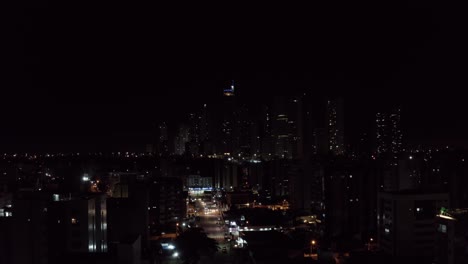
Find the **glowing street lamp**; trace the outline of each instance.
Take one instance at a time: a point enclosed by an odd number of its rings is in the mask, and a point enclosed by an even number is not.
[[[310,257],[313,258],[314,258],[314,252],[315,254],[315,258],[316,256],[315,250],[316,248],[316,244],[317,244],[316,240],[311,240],[310,245]]]
[[[374,240],[372,237],[370,238],[369,239],[369,243],[367,244],[368,246],[368,251],[371,251],[372,249],[372,244]]]

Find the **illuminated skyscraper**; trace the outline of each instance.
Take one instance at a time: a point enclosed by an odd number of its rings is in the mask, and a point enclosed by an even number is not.
[[[392,135],[391,142],[391,149],[392,153],[396,154],[402,151],[402,139],[401,124],[400,120],[401,116],[400,112],[401,112],[400,108],[397,108],[394,112],[390,114],[391,132],[391,137]]]
[[[326,122],[328,132],[328,136],[329,148],[330,152],[336,155],[343,155],[345,151],[344,148],[344,120],[343,101],[340,97],[340,99],[330,100],[327,103],[327,124]]]
[[[200,142],[203,142],[209,139],[210,135],[209,134],[209,118],[207,104],[204,104],[199,116],[199,134],[200,132],[199,138]]]
[[[159,124],[159,132],[158,145],[159,155],[164,155],[164,156],[169,154],[169,150],[168,133],[168,128],[166,123],[164,122],[163,122]]]
[[[376,148],[376,152],[379,154],[388,152],[389,148],[388,144],[387,143],[388,134],[388,129],[386,119],[388,120],[386,115],[383,113],[377,113],[376,116],[376,144],[377,144]]]
[[[285,98],[281,97],[275,98],[274,107],[273,131],[276,138],[275,147],[275,154],[279,157],[285,157],[290,158],[291,152],[292,152],[290,146],[289,141],[290,139],[289,120],[288,112],[286,106]]]
[[[185,147],[187,142],[189,142],[189,128],[185,125],[181,124],[178,129],[177,135],[174,142],[175,152],[176,155],[181,155],[185,153]]]
[[[165,122],[163,122],[159,125],[159,129],[160,133],[159,136],[159,141],[166,141],[168,138],[167,126]]]
[[[273,120],[272,116],[273,116],[271,108],[265,105],[263,106],[262,107],[262,111],[260,120],[261,128],[261,135],[260,133],[261,141],[261,153],[263,157],[263,158],[268,159],[274,154],[274,139],[272,131],[272,126]]]
[[[199,118],[197,114],[195,113],[190,113],[188,123],[189,121],[189,141],[199,143],[199,137],[200,133],[199,128]]]
[[[279,157],[291,159],[301,157],[302,153],[302,100],[298,97],[276,97],[274,101],[272,120],[272,130],[275,141],[275,155]]]
[[[234,86],[234,81],[232,81],[230,87],[231,88],[224,89],[222,116],[223,116],[221,126],[221,151],[223,154],[227,154],[231,155],[234,154],[235,149],[234,128],[236,124],[236,104],[234,96],[235,87]]]
[[[234,80],[232,80],[231,83],[230,87],[226,89],[224,89],[224,96],[234,96],[235,94],[235,89]]]
[[[376,153],[378,154],[391,153],[395,155],[402,151],[402,135],[400,121],[401,114],[400,113],[400,108],[397,108],[390,112],[380,112],[376,114]]]
[[[234,153],[237,155],[249,155],[251,152],[251,137],[250,139],[251,131],[251,122],[249,112],[245,106],[241,106],[236,109],[235,118],[235,123],[233,132],[234,146]]]

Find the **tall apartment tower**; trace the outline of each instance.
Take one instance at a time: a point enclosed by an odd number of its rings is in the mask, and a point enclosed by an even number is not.
[[[388,154],[392,154],[395,156],[402,151],[402,137],[401,124],[400,120],[401,118],[401,112],[400,108],[396,108],[389,112],[380,112],[376,114],[376,147],[375,151],[377,155]]]
[[[326,124],[328,135],[329,151],[335,155],[343,155],[345,151],[344,142],[344,106],[343,99],[339,98],[334,100],[330,100],[327,102],[326,115],[327,119]]]

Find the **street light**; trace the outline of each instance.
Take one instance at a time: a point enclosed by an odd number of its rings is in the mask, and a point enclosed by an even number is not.
[[[312,258],[316,257],[315,251],[317,242],[315,241],[317,240],[311,240],[310,245],[311,243],[310,250],[310,257]]]
[[[368,249],[368,251],[371,251],[372,249],[372,242],[375,240],[373,238],[369,238]]]

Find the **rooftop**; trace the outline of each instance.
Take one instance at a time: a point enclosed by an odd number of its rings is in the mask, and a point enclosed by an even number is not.
[[[453,208],[449,209],[442,207],[438,216],[439,217],[451,220],[455,220],[468,219],[468,208]]]

